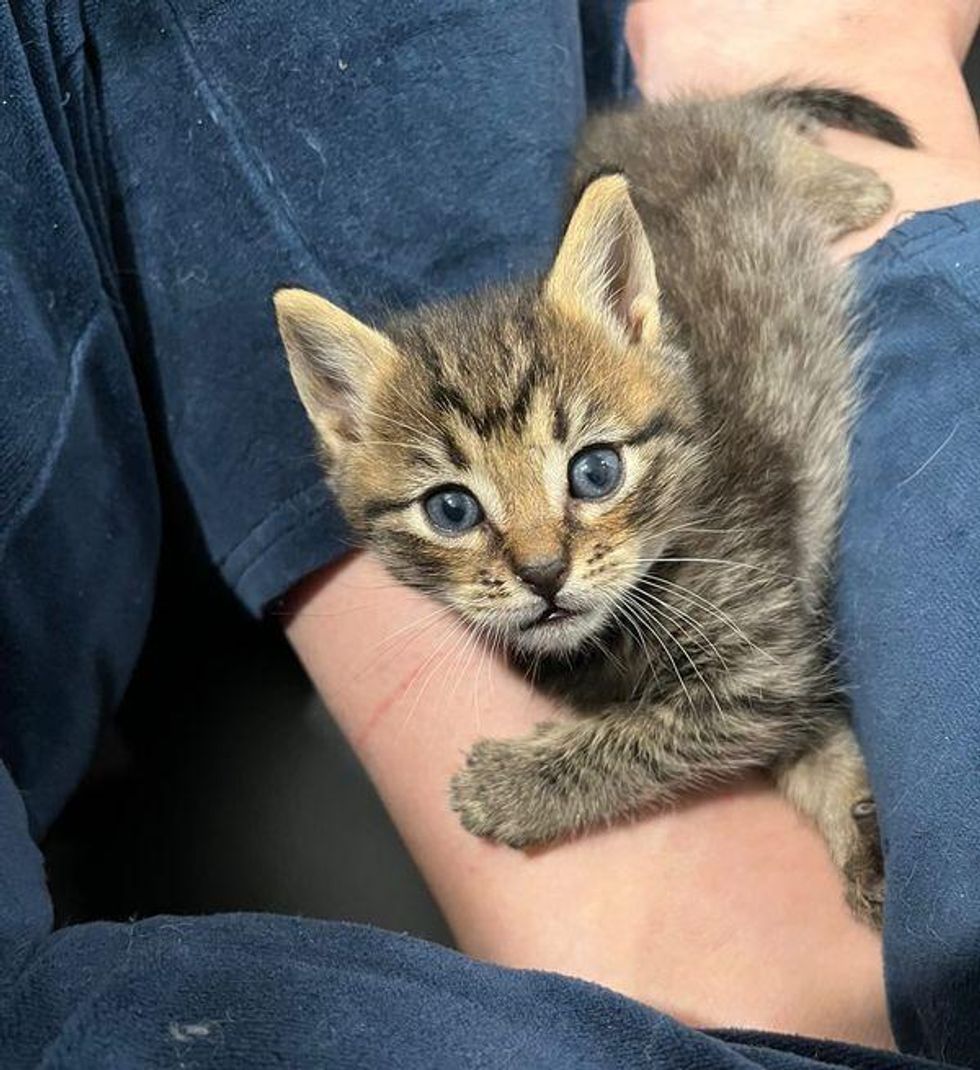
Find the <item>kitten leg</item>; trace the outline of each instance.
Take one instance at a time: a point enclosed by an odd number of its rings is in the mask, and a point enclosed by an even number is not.
[[[633,707],[568,722],[541,724],[531,737],[505,741],[483,740],[472,748],[465,768],[453,778],[450,803],[469,832],[518,847],[544,843],[647,810],[666,806],[686,792],[706,784],[732,780],[749,769],[766,767],[806,745],[806,726],[787,718],[754,715],[741,709],[721,717],[715,713],[700,715],[664,704],[638,711]]]
[[[844,723],[796,761],[778,768],[776,776],[778,786],[800,811],[814,821],[827,842],[833,860],[845,877],[848,902],[857,916],[877,928],[881,928],[884,885],[883,861],[875,805],[872,798],[864,762],[851,727]]]
[[[882,217],[892,204],[893,194],[891,187],[870,168],[848,162],[832,155],[801,134],[788,134],[783,152],[783,160],[789,171],[792,184],[806,203],[830,230],[830,238],[837,238],[870,225]]]

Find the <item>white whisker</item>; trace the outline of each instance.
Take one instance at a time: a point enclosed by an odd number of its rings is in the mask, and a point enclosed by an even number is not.
[[[778,664],[779,659],[756,644],[744,631],[730,615],[726,613],[716,604],[681,584],[658,576],[652,576],[648,575],[641,577],[641,582],[648,583],[661,590],[668,591],[673,590],[698,604],[724,624],[749,646],[761,655]]]
[[[659,598],[644,588],[638,587],[631,592],[634,597],[650,600],[660,608],[660,612],[669,614],[673,619],[680,621],[695,632],[703,640],[707,647],[697,640],[699,648],[703,651],[708,650],[717,658],[723,668],[728,669],[726,660],[714,643],[694,618],[679,608]]]
[[[457,618],[454,628],[443,636],[418,668],[408,691],[419,681],[423,672],[428,668],[424,681],[420,686],[412,706],[402,721],[399,731],[399,736],[404,733],[413,718],[422,697],[436,671],[453,651],[444,649],[449,641],[460,639],[460,629],[464,640],[468,632],[466,624]]]
[[[431,629],[437,623],[454,612],[449,606],[440,605],[420,618],[414,618],[381,639],[375,648],[374,657],[355,675],[354,680],[361,679],[365,673],[375,666],[383,654],[390,659],[398,657],[409,645]],[[397,649],[386,651],[386,646],[407,631],[408,635]]]
[[[692,709],[695,708],[693,700],[680,672],[676,662],[656,627],[647,618],[650,624],[649,635],[659,644],[668,660],[675,675]],[[627,600],[619,604],[621,609],[628,614],[627,618],[631,623],[646,655],[651,671],[656,672],[643,638],[643,630],[640,626],[641,618],[638,612],[638,607]]]
[[[716,695],[699,668],[688,652],[683,642],[677,640],[677,646],[710,696],[719,714],[723,713],[721,706]],[[672,638],[670,631],[656,614],[656,610],[651,606],[647,605],[642,607],[634,602],[634,608],[639,612],[644,610],[652,627],[658,624],[667,632],[668,636]]]
[[[735,568],[741,568],[786,579],[797,580],[801,577],[790,576],[765,567],[749,563],[716,558],[672,557],[639,558],[635,559],[635,563],[646,564],[671,563],[691,563],[710,564]]]

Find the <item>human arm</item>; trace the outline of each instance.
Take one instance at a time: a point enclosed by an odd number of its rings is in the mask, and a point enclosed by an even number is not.
[[[329,707],[371,775],[450,922],[462,950],[493,962],[555,971],[596,980],[696,1025],[754,1027],[887,1045],[878,939],[848,914],[837,875],[818,836],[768,787],[755,782],[652,818],[581,838],[556,848],[524,853],[491,845],[464,832],[448,805],[448,783],[470,745],[481,736],[516,736],[555,714],[552,704],[496,659],[492,659],[422,597],[398,585],[368,555],[357,555],[308,581],[297,594],[288,633]]]

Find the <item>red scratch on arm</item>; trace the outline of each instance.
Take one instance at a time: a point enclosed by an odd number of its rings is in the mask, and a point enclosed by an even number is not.
[[[354,748],[358,750],[363,746],[384,717],[406,694],[426,664],[424,657],[420,662],[413,667],[394,687],[387,695],[383,696],[369,714],[360,731],[353,736],[351,741]]]

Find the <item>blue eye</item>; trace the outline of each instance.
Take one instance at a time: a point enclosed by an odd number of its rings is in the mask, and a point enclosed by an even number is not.
[[[436,530],[445,535],[459,535],[471,529],[483,520],[483,512],[477,499],[467,490],[457,487],[446,487],[431,493],[424,500],[424,508],[430,522]]]
[[[612,493],[619,485],[622,475],[622,461],[617,451],[609,447],[600,446],[586,448],[575,455],[569,463],[568,473],[569,489],[573,497],[585,499],[600,499]]]

